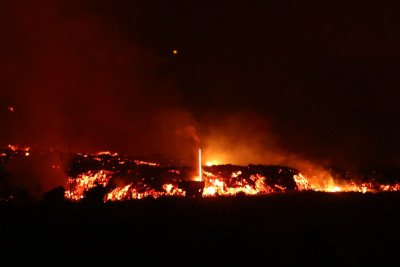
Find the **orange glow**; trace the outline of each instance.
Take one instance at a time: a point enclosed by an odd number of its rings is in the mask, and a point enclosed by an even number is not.
[[[30,147],[22,147],[22,148],[16,145],[13,145],[9,144],[8,147],[10,149],[13,151],[25,151],[25,156],[29,156],[31,154],[29,153]]]
[[[106,199],[107,200],[113,200],[128,199],[132,199],[130,198],[132,197],[127,195],[131,193],[130,192],[129,190],[132,185],[133,184],[129,184],[122,188],[117,188],[115,189],[111,192],[107,194]]]
[[[134,162],[138,165],[143,165],[156,166],[160,166],[160,164],[156,163],[149,162],[136,160]]]
[[[70,198],[74,200],[78,200],[84,198],[84,192],[98,185],[103,186],[103,187],[107,185],[111,176],[112,172],[102,170],[98,172],[94,172],[88,171],[87,173],[81,174],[75,179],[69,178],[67,188],[69,188],[70,182],[73,188],[71,191],[67,190],[65,192],[65,197]]]
[[[14,112],[14,108],[10,106],[9,105],[8,109],[10,112]]]
[[[182,189],[179,189],[176,185],[170,184],[163,184],[163,191],[158,191],[140,182],[136,185],[130,184],[121,187],[117,187],[106,195],[104,201],[112,200],[113,201],[119,200],[140,199],[148,197],[158,198],[162,196],[184,196],[185,194]],[[109,182],[113,175],[113,172],[102,170],[98,172],[88,172],[80,175],[74,179],[70,178],[68,182],[67,189],[71,185],[72,189],[70,193],[69,189],[65,191],[65,198],[69,198],[76,201],[84,198],[85,192],[96,186],[101,186],[105,187]]]
[[[220,196],[233,196],[242,193],[246,195],[263,195],[281,192],[285,192],[286,188],[280,185],[267,185],[265,177],[259,174],[252,175],[247,179],[241,177],[242,171],[232,172],[228,180],[220,175],[205,171],[203,171],[205,184],[203,192],[203,196],[207,197]],[[352,181],[345,183],[337,184],[329,180],[329,182],[320,183],[299,173],[298,175],[294,175],[293,178],[297,186],[297,190],[301,191],[308,190],[326,192],[359,192],[364,193],[368,192],[391,191],[400,191],[400,184],[390,185],[375,185],[371,183],[364,183],[358,185]],[[135,185],[132,183],[114,189],[106,195],[104,201],[110,201],[136,199],[141,199],[147,197],[158,198],[164,196],[185,196],[185,192],[174,184],[163,184],[161,192],[141,182]],[[74,200],[79,200],[84,198],[84,192],[97,185],[105,187],[114,173],[102,170],[98,172],[88,172],[80,175],[74,179],[70,178],[69,181],[73,188],[71,193],[67,190],[64,197]],[[174,174],[179,172],[172,171]]]
[[[178,54],[178,50],[173,50],[173,54],[176,54],[174,55]]]
[[[171,184],[163,184],[163,191],[157,191],[153,188],[146,188],[146,185],[140,184],[135,187],[132,183],[121,188],[115,188],[112,192],[108,193],[105,200],[109,200],[113,201],[120,200],[141,199],[147,197],[158,198],[162,196],[185,196],[184,192],[175,185]],[[138,188],[143,187],[145,188]]]
[[[205,196],[212,196],[221,195],[230,196],[236,195],[239,193],[243,193],[247,195],[260,195],[272,193],[276,191],[275,189],[269,186],[265,182],[265,177],[258,174],[250,176],[251,184],[245,179],[238,178],[241,172],[232,173],[231,177],[237,179],[229,185],[223,181],[224,179],[218,175],[208,172],[204,172],[205,176],[204,181],[205,179],[206,184],[202,194]]]
[[[108,151],[101,151],[103,152],[99,152],[94,155],[98,155],[97,156],[103,155],[118,156],[118,153],[112,153]]]
[[[221,163],[219,161],[213,160],[214,161],[210,161],[205,164],[208,166],[218,165]]]
[[[326,192],[357,192],[364,193],[368,192],[391,191],[400,191],[400,185],[399,183],[392,185],[375,185],[372,183],[366,183],[356,184],[353,180],[347,181],[334,181],[332,178],[323,180],[323,182],[319,181],[315,177],[309,178],[300,173],[298,175],[294,175],[293,177],[296,183],[298,191],[308,190]]]
[[[85,192],[96,186],[106,187],[111,189],[104,195],[104,201],[112,201],[138,199],[149,197],[156,198],[167,196],[175,196],[180,197],[185,196],[185,192],[178,187],[180,175],[186,175],[178,169],[169,169],[168,172],[176,176],[170,181],[155,187],[146,183],[146,179],[142,177],[138,182],[131,182],[112,188],[110,188],[109,182],[113,176],[119,176],[118,172],[103,170],[86,172],[79,175],[75,178],[70,178],[66,188],[71,188],[71,192],[67,190],[64,197],[74,200],[79,200],[85,197]],[[246,173],[245,169],[233,171],[229,173],[218,171],[218,168],[209,168],[203,169],[201,163],[201,150],[199,150],[199,176],[193,178],[194,180],[206,182],[203,192],[203,197],[226,196],[234,196],[239,194],[252,195],[265,195],[273,193],[287,192],[287,188],[279,184],[272,184],[270,178],[257,173],[253,174]],[[347,180],[341,179],[335,180],[328,171],[323,170],[318,172],[307,171],[312,174],[298,173],[292,172],[292,176],[296,186],[293,190],[299,191],[340,192],[361,192],[359,193],[390,191],[400,191],[400,184],[385,185],[377,184],[373,182],[365,183],[358,183],[352,180]],[[119,164],[128,164],[129,159],[121,157],[117,153],[103,152],[95,154],[89,156],[93,159],[100,161],[110,161],[100,155],[106,155],[115,156]],[[160,167],[160,164],[138,160],[131,160],[137,165],[145,165],[153,167]],[[9,148],[16,151],[19,147],[10,145]],[[277,169],[278,173],[286,172],[282,169]],[[53,168],[59,168],[59,166],[52,165]],[[29,148],[23,148],[28,153]]]

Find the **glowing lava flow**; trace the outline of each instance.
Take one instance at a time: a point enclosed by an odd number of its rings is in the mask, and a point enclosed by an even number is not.
[[[276,184],[272,186],[266,183],[266,178],[260,174],[250,175],[248,179],[242,178],[242,171],[232,172],[229,178],[224,177],[203,170],[203,179],[205,182],[205,187],[203,191],[203,196],[207,197],[218,196],[233,196],[238,194],[253,195],[264,195],[277,192],[285,192],[286,188],[280,185]],[[371,183],[363,183],[358,185],[352,181],[338,185],[331,181],[323,183],[318,183],[300,173],[293,176],[298,191],[303,191],[307,190],[325,192],[359,192],[364,193],[368,192],[391,191],[400,191],[400,184],[388,185],[375,185]],[[162,184],[162,190],[158,190],[142,182],[136,183],[131,183],[114,189],[105,195],[104,201],[110,201],[136,199],[140,199],[148,197],[157,198],[164,196],[185,196],[185,192],[174,184]],[[101,170],[97,172],[88,171],[87,173],[80,174],[77,178],[68,180],[72,183],[72,191],[65,191],[65,197],[74,200],[79,200],[85,197],[85,192],[96,186],[106,187],[113,175],[110,171]],[[176,172],[168,172],[179,174],[177,170]]]
[[[90,162],[98,171],[87,171],[80,174],[75,178],[70,178],[66,188],[72,189],[65,192],[65,198],[73,200],[79,200],[85,198],[86,192],[97,186],[105,188],[104,201],[139,199],[148,197],[157,198],[165,196],[185,196],[184,190],[178,187],[180,181],[185,178],[186,169],[172,169],[156,163],[129,159],[110,152],[100,152],[92,155],[81,155],[77,163]],[[400,184],[384,185],[373,182],[363,183],[357,183],[352,180],[333,179],[328,172],[322,172],[317,175],[307,176],[287,167],[286,171],[281,168],[277,169],[273,166],[254,166],[249,167],[225,165],[216,165],[202,168],[201,149],[199,149],[199,163],[198,167],[199,175],[197,179],[206,183],[203,192],[204,197],[223,196],[234,196],[239,194],[250,195],[263,195],[288,191],[350,192],[359,192],[364,193],[369,192],[400,191]],[[118,187],[109,182],[114,177],[121,177],[121,170],[123,170],[122,175],[125,182]],[[272,177],[263,175],[272,170]],[[17,149],[11,145],[10,150]],[[119,170],[115,165],[121,166]],[[159,179],[163,179],[163,184]]]
[[[297,190],[302,191],[307,190],[325,192],[359,192],[364,193],[368,192],[391,191],[400,191],[400,185],[399,183],[392,185],[378,185],[371,183],[362,183],[358,184],[351,180],[349,181],[342,181],[339,183],[334,181],[331,177],[328,179],[310,179],[300,173],[298,175],[294,175],[293,178],[297,186]]]
[[[69,178],[68,188],[71,183],[72,190],[70,192],[69,190],[65,191],[65,197],[74,200],[78,200],[84,198],[84,192],[96,186],[103,186],[103,187],[107,185],[111,177],[112,172],[100,170],[99,172],[94,173],[90,171],[86,173],[80,174],[76,179]]]
[[[357,185],[352,181],[348,182],[342,182],[341,184],[337,184],[330,176],[329,179],[322,179],[320,178],[316,180],[308,178],[301,173],[297,174],[299,175],[294,175],[293,178],[296,183],[298,191],[308,190],[326,192],[360,192],[364,193],[371,190],[365,184]]]
[[[176,186],[171,184],[163,184],[163,191],[158,191],[155,189],[143,184],[141,184],[134,186],[132,183],[122,188],[116,188],[111,192],[106,195],[105,201],[109,200],[112,201],[121,200],[142,199],[147,197],[158,198],[164,196],[185,196],[184,192]]]
[[[170,184],[163,184],[163,191],[159,191],[141,182],[140,182],[135,185],[131,183],[122,187],[117,187],[105,195],[104,201],[128,200],[133,199],[140,199],[148,197],[158,198],[162,196],[184,196],[185,194],[182,189],[179,189],[176,185]],[[70,178],[68,183],[71,183],[72,190],[65,191],[65,198],[73,200],[79,200],[84,198],[87,191],[97,186],[106,187],[113,175],[113,172],[101,170],[97,172],[87,171],[89,172],[81,174],[75,179]]]
[[[93,154],[86,154],[78,153],[71,166],[71,172],[74,176],[69,178],[65,188],[70,189],[65,191],[65,198],[77,201],[94,195],[98,190],[89,191],[94,188],[101,187],[99,191],[104,193],[104,201],[111,201],[137,199],[149,197],[156,198],[168,196],[185,196],[185,192],[181,187],[181,181],[189,178],[197,169],[185,167],[171,167],[169,163],[162,165],[157,163],[131,159],[125,156],[106,151]],[[376,182],[374,176],[359,179],[356,175],[345,175],[346,179],[333,179],[337,175],[330,171],[320,169],[317,171],[307,170],[307,175],[289,167],[258,165],[241,166],[231,165],[220,165],[215,161],[202,166],[202,152],[199,147],[198,172],[197,180],[204,183],[203,196],[207,197],[220,196],[234,196],[239,194],[248,195],[262,195],[292,191],[343,192],[378,193],[376,192],[400,191],[400,183],[383,184]],[[35,151],[30,151],[30,148],[9,144],[7,148],[0,149],[0,162],[5,162],[9,160],[22,158],[29,160],[36,157]],[[6,195],[0,201],[12,200],[13,198]],[[395,172],[387,181],[393,181],[397,176]],[[50,165],[54,169],[60,169],[60,166]],[[348,179],[352,176],[355,180]]]
[[[258,174],[250,176],[251,183],[245,179],[237,177],[242,174],[240,170],[239,172],[233,172],[231,177],[232,182],[228,185],[222,177],[213,174],[209,172],[204,172],[206,185],[203,191],[203,196],[214,196],[219,195],[224,196],[231,196],[236,195],[239,193],[243,193],[247,195],[260,195],[272,193],[278,191],[284,190],[284,188],[280,187],[277,189],[272,188],[265,183],[265,177]]]

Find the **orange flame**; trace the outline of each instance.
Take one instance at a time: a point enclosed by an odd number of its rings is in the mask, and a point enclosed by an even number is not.
[[[204,171],[206,184],[202,194],[205,196],[211,196],[222,195],[229,196],[236,195],[239,193],[243,193],[247,195],[258,195],[267,194],[275,192],[273,188],[269,186],[265,183],[265,177],[258,174],[250,176],[250,180],[254,182],[254,184],[251,184],[245,179],[238,178],[242,171],[234,172],[232,173],[231,178],[236,178],[234,182],[230,185],[228,185],[224,182],[222,177],[213,174],[209,172]],[[282,189],[283,187],[278,188]]]
[[[372,183],[365,183],[357,184],[351,180],[349,182],[345,181],[341,181],[341,183],[335,182],[332,178],[327,181],[329,182],[322,183],[318,183],[300,173],[298,175],[294,175],[293,177],[296,183],[298,191],[309,190],[325,192],[362,192],[360,193],[383,191],[400,191],[400,185],[399,183],[392,185],[375,185]]]
[[[220,196],[233,196],[238,194],[255,195],[264,195],[273,193],[284,192],[287,190],[283,185],[267,183],[267,178],[260,174],[253,174],[244,178],[242,171],[234,171],[226,177],[221,175],[221,173],[214,173],[203,170],[201,163],[201,152],[199,149],[199,175],[205,183],[203,192],[203,196],[207,197]],[[400,184],[388,185],[379,185],[372,182],[366,183],[357,183],[352,180],[336,180],[332,178],[329,172],[323,171],[315,175],[307,176],[302,173],[298,173],[292,176],[296,186],[295,190],[302,191],[306,190],[326,192],[359,192],[400,191]],[[149,185],[145,184],[144,177],[141,182],[127,184],[115,188],[110,192],[105,195],[104,201],[128,200],[133,199],[141,199],[147,197],[159,198],[165,196],[185,196],[185,192],[176,185],[172,183],[166,183],[162,185],[162,189],[156,189]],[[85,197],[85,192],[96,186],[107,186],[114,173],[113,171],[100,170],[96,172],[90,171],[81,174],[74,179],[70,178],[68,186],[72,191],[65,191],[65,197],[74,200],[79,200]],[[117,156],[117,153],[111,153],[107,151],[91,155],[94,160],[104,161],[103,155]],[[136,160],[132,160],[136,165],[161,166],[157,163]],[[129,160],[118,157],[119,164],[126,164]],[[167,171],[172,174],[181,175],[180,171],[171,169]],[[16,146],[9,145],[10,149],[17,150]],[[279,174],[284,170],[280,169]],[[30,148],[25,148],[26,152]],[[174,181],[179,180],[174,177]]]

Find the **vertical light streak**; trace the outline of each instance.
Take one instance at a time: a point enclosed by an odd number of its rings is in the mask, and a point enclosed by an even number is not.
[[[199,180],[202,181],[202,174],[201,159],[201,148],[199,148]]]

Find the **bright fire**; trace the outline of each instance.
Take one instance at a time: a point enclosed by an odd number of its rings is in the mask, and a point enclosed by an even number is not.
[[[82,153],[75,154],[75,158],[68,169],[69,176],[64,197],[73,201],[78,201],[94,195],[92,193],[101,192],[104,196],[103,201],[111,201],[166,197],[171,196],[182,197],[187,194],[180,186],[190,191],[183,181],[188,180],[200,182],[193,184],[204,186],[202,193],[204,197],[245,195],[265,195],[293,191],[336,192],[347,192],[374,193],[392,191],[400,191],[400,183],[391,182],[390,184],[381,181],[393,181],[396,177],[396,171],[388,177],[379,175],[374,171],[360,178],[349,171],[340,175],[332,170],[314,170],[308,169],[303,172],[287,167],[259,165],[238,166],[229,164],[219,165],[219,161],[209,161],[203,167],[201,159],[201,151],[199,148],[199,155],[198,166],[192,168],[183,166],[177,167],[170,162],[164,164],[129,158],[125,155],[105,151],[92,154]],[[10,144],[0,150],[0,162],[4,163],[10,160],[23,158],[29,160],[36,157],[37,151],[31,151],[30,147]],[[62,167],[58,164],[51,163],[49,167],[62,171]],[[0,201],[10,200],[14,198],[10,196],[1,197]],[[375,177],[379,182],[375,181]]]
[[[149,197],[156,198],[168,196],[185,196],[185,191],[179,187],[180,181],[189,179],[204,182],[203,196],[207,197],[220,196],[234,196],[239,194],[248,195],[264,195],[289,191],[347,192],[372,193],[390,191],[400,191],[400,183],[388,184],[377,183],[373,178],[365,182],[358,182],[348,178],[346,173],[346,179],[334,179],[327,171],[307,175],[290,168],[275,166],[266,169],[263,165],[236,166],[230,165],[217,165],[218,161],[207,162],[206,166],[202,166],[201,157],[201,151],[199,149],[198,176],[192,177],[196,170],[184,167],[173,168],[168,165],[164,166],[159,163],[140,160],[133,160],[121,155],[107,151],[91,154],[77,153],[77,167],[79,171],[74,177],[70,177],[66,186],[65,198],[77,201],[85,198],[91,189],[99,187],[104,189],[104,201],[139,199]],[[0,151],[0,158],[3,162],[9,158],[20,156],[29,156],[31,152],[29,147],[21,147],[9,144],[7,148]],[[60,169],[59,165],[50,165],[54,169]],[[79,164],[86,167],[82,169]]]
[[[113,189],[111,192],[107,193],[104,200],[106,201],[111,200],[111,201],[120,200],[140,199],[148,197],[158,198],[162,196],[185,196],[184,192],[175,185],[171,184],[163,184],[163,191],[158,191],[143,183],[140,182],[135,185],[131,183],[127,185]],[[85,198],[85,192],[97,186],[106,187],[113,176],[112,172],[102,170],[95,173],[90,171],[80,175],[74,179],[70,178],[68,186],[71,186],[72,190],[65,191],[65,197],[74,200],[79,200]]]
[[[275,192],[282,190],[282,188],[275,188],[268,186],[265,182],[265,177],[258,175],[251,175],[250,177],[251,183],[245,179],[237,178],[241,173],[240,171],[236,173],[232,173],[231,178],[235,178],[231,184],[227,184],[222,177],[213,174],[208,172],[204,172],[206,178],[206,184],[203,193],[204,196],[217,196],[215,195],[228,196],[236,195],[242,193],[248,195],[260,195],[267,194]]]
[[[219,165],[220,163],[220,162],[215,160],[213,161],[207,162],[206,165],[208,166]]]
[[[85,198],[85,192],[97,186],[110,188],[104,197],[104,201],[109,201],[139,199],[149,197],[156,198],[168,196],[185,196],[185,192],[177,185],[182,171],[174,169],[168,169],[167,171],[174,182],[168,182],[157,188],[147,183],[144,178],[139,181],[126,183],[127,184],[111,188],[109,183],[112,178],[118,174],[113,171],[109,170],[88,171],[79,175],[75,178],[70,178],[67,187],[72,189],[65,192],[65,197],[72,200],[79,200]],[[199,149],[199,175],[194,180],[206,182],[203,191],[203,196],[207,197],[220,196],[234,196],[239,194],[250,195],[263,195],[288,191],[285,187],[280,184],[271,184],[271,179],[268,183],[266,177],[260,174],[249,174],[245,175],[241,170],[233,171],[228,175],[217,171],[213,172],[204,170],[201,165],[201,152]],[[371,182],[367,183],[357,183],[352,180],[346,181],[335,181],[331,176],[320,178],[322,177],[314,175],[309,177],[301,173],[291,172],[296,191],[342,192],[359,192],[400,191],[400,184],[386,185],[378,185]],[[120,158],[117,153],[101,152],[93,155],[80,155],[86,159],[90,158],[96,161],[104,161],[105,159],[98,156],[105,155],[115,157],[120,165],[128,165],[131,161],[137,166],[144,165],[144,167],[156,170],[164,168],[158,163],[149,162],[138,160],[129,161],[128,159]],[[206,170],[218,170],[218,166],[212,165]],[[276,173],[282,174],[284,171],[281,167]],[[15,149],[12,145],[9,149]]]
[[[103,186],[103,187],[107,185],[111,176],[111,172],[102,170],[95,173],[88,171],[87,173],[81,174],[75,179],[70,178],[68,186],[73,188],[70,192],[68,189],[65,193],[65,197],[74,200],[78,200],[84,198],[84,192],[96,186]]]
[[[251,195],[264,195],[274,193],[285,192],[286,188],[278,184],[271,186],[266,183],[266,178],[259,174],[251,175],[249,179],[242,178],[242,171],[232,172],[229,178],[223,177],[221,175],[209,172],[203,170],[203,178],[205,185],[203,192],[203,196],[207,197],[220,196],[234,196],[238,194]],[[359,192],[364,193],[368,192],[389,191],[400,191],[400,184],[390,185],[381,185],[377,186],[370,183],[357,184],[352,181],[340,185],[336,184],[331,181],[322,183],[318,183],[300,173],[293,176],[298,191],[303,191],[307,190],[325,192]],[[138,199],[149,197],[157,198],[165,196],[185,196],[185,192],[175,184],[168,183],[162,185],[162,189],[158,190],[142,182],[136,183],[132,183],[119,187],[115,188],[105,195],[104,201],[108,201]],[[71,183],[72,191],[66,190],[65,197],[74,200],[78,200],[85,197],[85,192],[96,186],[106,187],[114,174],[112,172],[101,170],[97,172],[88,172],[80,175],[74,179],[70,178],[69,183]],[[179,174],[179,171],[168,171],[173,174]],[[158,166],[149,163],[148,166]]]
[[[316,177],[309,178],[305,176],[301,173],[297,174],[299,175],[294,175],[293,178],[297,185],[297,189],[300,191],[306,190],[326,192],[359,192],[364,193],[368,192],[389,191],[400,191],[400,184],[388,185],[375,185],[372,183],[362,183],[358,184],[351,180],[348,182],[343,181],[339,184],[332,179],[323,179]]]

